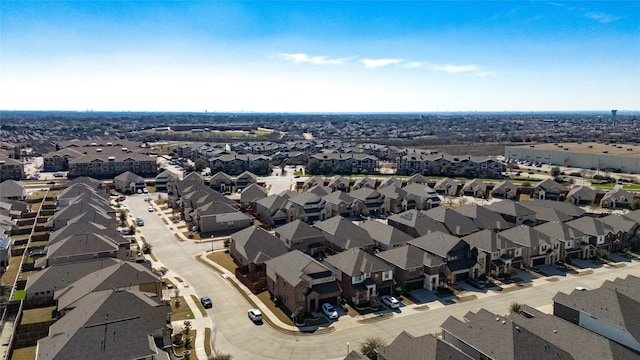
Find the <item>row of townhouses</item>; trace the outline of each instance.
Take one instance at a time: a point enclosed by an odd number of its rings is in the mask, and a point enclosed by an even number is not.
[[[29,260],[21,264],[12,262],[9,266],[20,266],[23,276],[16,284],[18,291],[24,292],[24,299],[11,302],[9,306],[20,310],[16,326],[12,336],[10,352],[23,348],[34,347],[37,359],[66,359],[83,358],[106,359],[170,359],[166,351],[171,345],[171,308],[162,301],[162,277],[151,269],[151,263],[135,261],[131,247],[132,240],[120,234],[116,229],[120,223],[119,217],[108,201],[109,188],[103,183],[91,178],[80,177],[70,182],[66,188],[48,192],[39,210],[22,211],[13,230],[11,249],[12,255],[19,258],[23,253]],[[27,227],[33,228],[32,232],[22,235]]]

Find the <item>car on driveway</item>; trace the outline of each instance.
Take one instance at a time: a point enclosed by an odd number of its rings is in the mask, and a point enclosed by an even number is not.
[[[121,202],[126,200],[126,197],[121,195],[121,196],[118,197],[118,201],[119,201]]]
[[[392,309],[396,309],[400,307],[400,302],[393,296],[389,295],[385,295],[381,297],[382,302],[387,306]]]
[[[207,296],[203,296],[205,297],[201,297],[200,301],[202,305],[206,310],[206,308],[210,308],[212,307],[212,303],[211,299]]]
[[[576,289],[574,290],[581,291],[585,291],[589,290],[585,287],[579,286],[574,288]]]
[[[325,315],[330,319],[338,319],[339,315],[338,315],[337,311],[334,306],[328,303],[324,303],[323,305],[322,303],[322,310]]]
[[[262,321],[262,314],[260,310],[258,309],[249,309],[248,312],[248,317],[254,322],[258,322]]]

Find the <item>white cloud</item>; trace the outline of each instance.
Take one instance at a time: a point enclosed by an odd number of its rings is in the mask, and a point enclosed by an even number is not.
[[[367,68],[371,68],[371,69],[385,66],[390,65],[397,64],[403,61],[403,59],[372,59],[366,58],[361,60],[361,61],[364,65]]]
[[[420,62],[414,61],[410,62],[408,62],[404,64],[404,67],[409,68],[420,68],[424,65]]]
[[[337,58],[331,59],[326,56],[310,56],[306,54],[302,53],[296,53],[292,54],[286,53],[281,53],[277,55],[283,59],[291,61],[295,63],[309,63],[317,65],[321,65],[330,64],[338,65],[344,63],[352,58]]]
[[[471,72],[479,70],[479,67],[475,65],[445,65],[429,64],[428,68],[435,71],[443,71],[449,73],[458,73]]]
[[[606,24],[620,19],[620,17],[611,14],[596,12],[587,12],[589,13],[585,13],[585,16],[590,19],[597,21],[601,23]]]

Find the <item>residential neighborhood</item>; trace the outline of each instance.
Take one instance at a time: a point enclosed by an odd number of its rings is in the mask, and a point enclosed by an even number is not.
[[[227,288],[247,300],[270,327],[303,334],[307,331],[334,331],[356,318],[365,328],[368,320],[417,316],[421,307],[432,308],[432,301],[455,304],[515,290],[526,291],[537,279],[554,278],[554,273],[589,274],[593,266],[615,267],[640,257],[640,210],[631,210],[635,193],[616,186],[609,191],[586,185],[560,183],[548,178],[532,181],[493,179],[490,173],[468,180],[441,175],[450,172],[428,166],[410,176],[374,174],[380,170],[354,162],[341,175],[299,174],[304,165],[288,165],[266,173],[244,164],[227,173],[221,170],[212,173],[211,161],[200,172],[169,169],[153,173],[125,168],[110,180],[75,175],[70,168],[54,169],[65,172],[65,179],[34,192],[29,181],[4,180],[1,185],[4,238],[2,263],[8,277],[19,267],[5,311],[15,317],[37,317],[30,326],[14,326],[10,340],[12,353],[33,352],[35,358],[72,358],[76,339],[57,344],[61,336],[99,337],[77,329],[109,326],[112,322],[137,331],[124,336],[139,338],[138,348],[130,347],[122,358],[199,358],[214,355],[214,350],[203,337],[190,335],[191,320],[200,325],[209,315],[206,307],[196,310],[205,294],[220,319],[219,298],[214,292],[196,293],[194,288],[179,285],[181,268],[168,268],[153,254],[158,235],[177,246],[197,246],[201,252],[196,257],[209,266],[206,277],[218,272],[238,287]],[[472,353],[460,344],[474,342],[455,330],[458,317],[442,322],[442,335],[437,337],[403,332],[376,351],[379,359],[407,358],[397,344],[404,342],[407,348],[427,346],[437,359],[441,350],[456,358],[492,356],[479,345]],[[512,323],[520,316],[565,321],[573,310],[541,311],[524,305],[504,320]],[[77,307],[104,302],[88,322],[69,320]],[[622,359],[637,351],[633,342],[614,338],[611,347]],[[123,301],[137,303],[135,319],[108,306]],[[516,342],[494,358],[517,358],[522,350]],[[465,322],[492,318],[485,309],[464,315]],[[103,348],[89,349],[99,358],[112,358],[120,349],[104,354],[109,343],[102,341]],[[180,305],[203,313],[186,320],[179,315]],[[581,354],[576,350],[554,343],[553,354]],[[518,326],[541,338],[533,321]],[[440,166],[452,166],[454,159],[441,156],[435,159]],[[451,171],[459,174],[473,159],[468,158]],[[342,156],[323,157],[337,169]],[[191,161],[198,160],[201,147],[188,151]],[[505,177],[507,162],[498,160],[500,177]],[[196,301],[180,296],[180,291],[192,292]],[[341,358],[363,356],[355,349]],[[169,165],[154,158],[158,168]],[[40,318],[45,310],[54,316]],[[268,151],[254,146],[251,151]],[[183,339],[195,342],[185,346]]]

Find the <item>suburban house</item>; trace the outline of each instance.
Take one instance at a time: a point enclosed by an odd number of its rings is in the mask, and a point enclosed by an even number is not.
[[[161,304],[159,297],[150,297],[148,293],[128,290],[110,290],[91,293],[74,303],[71,309],[57,309],[63,316],[50,327],[48,336],[38,340],[36,358],[45,360],[82,358],[99,359],[117,358],[122,359],[160,359],[168,356],[162,349],[170,345],[170,329],[166,326],[170,321],[170,306]],[[117,336],[105,336],[106,331],[110,335],[117,334]],[[126,338],[126,346],[121,342]]]
[[[114,179],[114,185],[116,190],[126,194],[134,193],[145,188],[145,182],[144,178],[129,171],[127,171],[117,175]]]
[[[488,185],[484,182],[478,179],[473,179],[468,181],[462,186],[461,191],[463,195],[467,196],[471,196],[477,198],[488,198],[489,193],[488,189]]]
[[[479,309],[476,313],[467,312],[461,321],[451,316],[441,325],[443,341],[449,343],[469,356],[474,359],[489,359],[502,360],[525,359],[557,359],[561,360],[580,359],[630,359],[637,358],[637,354],[624,347],[554,316],[540,312],[523,304],[520,313],[513,313],[506,318],[483,309]],[[487,341],[487,338],[496,339],[501,341]]]
[[[257,183],[257,176],[253,173],[249,171],[244,171],[236,177],[235,183],[237,189],[242,190],[248,186],[252,184]]]
[[[234,181],[231,176],[223,172],[217,172],[211,177],[209,185],[211,188],[221,193],[230,192],[233,190]]]
[[[357,217],[360,213],[360,207],[358,202],[349,194],[340,190],[335,191],[322,197],[328,217],[340,216],[347,217]]]
[[[222,202],[214,201],[202,205],[193,211],[192,218],[197,230],[201,233],[210,234],[229,234],[248,227],[253,224],[254,218],[251,216],[239,211],[232,207]]]
[[[341,289],[335,276],[331,270],[313,258],[297,250],[294,250],[265,262],[267,274],[267,288],[273,298],[279,299],[291,312],[303,311],[308,313],[317,311],[324,302],[337,305],[341,294]]]
[[[378,296],[392,294],[394,284],[393,275],[393,267],[382,260],[372,255],[357,248],[352,248],[326,258],[323,263],[328,265],[333,271],[341,287],[343,296],[356,306],[366,304],[378,299]]]
[[[460,188],[460,184],[451,178],[446,177],[441,179],[436,182],[433,189],[435,190],[437,194],[445,196],[458,196]]]
[[[499,214],[509,223],[513,226],[522,225],[522,224],[531,226],[535,225],[536,216],[536,212],[524,206],[517,202],[510,200],[504,200],[498,201],[485,206],[487,209]]]
[[[479,229],[471,219],[447,207],[437,207],[422,212],[423,214],[440,223],[446,228],[449,234],[459,236],[467,235],[478,231]]]
[[[584,234],[575,228],[573,228],[561,222],[554,221],[535,226],[533,229],[543,234],[550,239],[554,239],[560,241],[560,251],[558,257],[559,261],[566,261],[572,259],[587,259],[590,253],[588,241],[588,236]]]
[[[353,185],[353,189],[352,193],[360,189],[365,187],[371,189],[376,189],[376,180],[365,176],[366,177],[357,178],[354,183]]]
[[[114,265],[118,265],[123,261],[113,258],[105,258],[95,260],[53,265],[48,267],[31,275],[27,280],[25,288],[25,299],[29,302],[44,302],[53,300],[54,292],[62,289],[74,283],[89,274],[102,269],[108,268]]]
[[[500,182],[494,186],[491,192],[492,197],[496,198],[505,199],[517,199],[518,191],[518,186],[507,180]]]
[[[26,199],[26,191],[24,182],[11,179],[7,179],[0,183],[0,199],[7,200],[22,201]]]
[[[385,203],[384,206],[386,210],[390,213],[398,213],[407,210],[405,201],[406,193],[400,186],[393,184],[383,187],[381,186],[378,190],[379,193],[384,196]]]
[[[561,243],[559,239],[552,238],[543,233],[537,231],[533,228],[526,225],[521,225],[510,229],[499,232],[498,236],[503,238],[513,243],[521,245],[525,250],[522,255],[524,259],[523,263],[525,267],[533,267],[541,265],[550,265],[562,260],[562,256]]]
[[[604,208],[612,208],[610,209],[619,208],[631,208],[631,204],[633,201],[634,197],[632,193],[621,188],[615,188],[605,193],[601,201],[600,202],[600,206]]]
[[[389,264],[394,266],[394,279],[396,283],[409,291],[423,288],[429,291],[436,290],[444,280],[440,278],[440,274],[444,274],[445,261],[438,257],[418,247],[407,245],[394,248],[374,254]]]
[[[120,235],[111,236],[98,233],[88,233],[84,234],[70,235],[66,237],[49,242],[46,253],[46,265],[62,264],[111,257],[123,260],[127,260],[131,258],[130,249],[130,240],[126,239]]]
[[[320,196],[309,192],[303,192],[288,199],[285,205],[285,210],[288,217],[288,222],[298,219],[311,224],[319,220],[324,220],[325,215],[323,212],[325,203]]]
[[[496,277],[509,277],[518,271],[516,270],[522,267],[523,259],[523,255],[526,251],[523,246],[498,235],[496,232],[486,229],[466,236],[461,239],[466,242],[472,247],[476,248],[478,252],[478,264],[484,267],[483,274]]]
[[[587,216],[569,221],[564,223],[573,229],[585,234],[587,238],[582,240],[587,244],[589,244],[587,253],[585,258],[590,258],[598,254],[607,254],[612,251],[616,251],[622,249],[622,245],[617,237],[618,233],[614,228],[596,218]]]
[[[367,230],[341,217],[337,216],[320,222],[316,222],[314,226],[323,232],[327,249],[335,253],[354,248],[359,248],[367,252],[373,252],[374,242]]]
[[[262,228],[255,226],[251,226],[231,234],[231,241],[229,249],[230,255],[236,264],[241,267],[246,266],[255,268],[262,265],[265,261],[277,257],[289,251],[283,242],[277,237]]]
[[[445,263],[444,268],[444,277],[449,284],[455,284],[456,282],[471,278],[477,279],[483,269],[477,262],[478,251],[463,240],[455,236],[442,232],[436,231],[409,241],[409,245],[417,247],[435,256]]]
[[[454,209],[453,210],[462,215],[468,218],[480,229],[487,229],[495,232],[507,229],[513,226],[500,215],[488,209],[484,206],[479,205],[475,203],[471,203]]]
[[[410,184],[401,189],[406,193],[405,204],[405,209],[412,209],[425,210],[440,206],[441,205],[441,201],[435,190],[425,184],[415,183],[410,183]]]
[[[230,254],[234,261],[239,266],[236,270],[236,277],[246,285],[250,289],[255,292],[261,291],[266,289],[266,269],[264,264],[266,261],[284,254],[288,252],[288,250],[282,241],[264,229],[256,226],[255,225],[231,234],[231,241],[229,249]]]
[[[360,202],[363,206],[362,213],[367,216],[370,215],[385,214],[387,210],[384,205],[385,205],[385,196],[381,194],[377,191],[373,189],[366,186],[364,186],[352,192],[349,195]]]
[[[25,178],[24,173],[24,167],[23,163],[19,160],[14,159],[4,156],[0,155],[0,182],[10,179],[14,180],[19,181]]]
[[[533,198],[536,199],[549,200],[558,201],[561,199],[562,185],[550,178],[543,180],[536,185],[533,190]]]
[[[406,245],[409,240],[413,239],[411,236],[394,227],[378,221],[363,221],[358,225],[368,231],[375,244],[376,249],[383,251],[393,248]]]
[[[272,226],[276,226],[284,224],[288,222],[288,217],[285,206],[290,196],[296,196],[298,193],[290,191],[286,191],[279,194],[272,194],[256,202],[256,211],[257,215],[264,223]]]
[[[324,234],[316,227],[297,219],[292,222],[286,224],[278,227],[275,230],[275,236],[281,240],[289,251],[298,250],[311,256],[314,257],[322,256],[325,251],[325,245]]]
[[[173,173],[168,170],[165,170],[156,176],[155,181],[155,192],[165,192],[170,193],[178,179],[177,175]]]
[[[389,216],[387,220],[388,224],[402,231],[415,238],[429,233],[433,231],[439,231],[449,233],[449,231],[443,223],[439,222],[424,214],[424,212],[414,209]]]
[[[256,202],[261,199],[267,197],[267,190],[262,186],[254,183],[246,187],[242,192],[240,196],[240,203],[246,208],[255,208]]]
[[[640,278],[629,275],[624,279],[616,279],[612,281],[605,281],[601,287],[587,291],[573,290],[569,295],[559,291],[553,298],[553,314],[558,317],[587,330],[623,345],[635,351],[635,358],[639,357],[637,353],[640,349],[640,334],[638,326],[638,308],[640,304]],[[616,356],[611,358],[619,359],[623,357]]]
[[[597,194],[596,190],[595,190],[589,186],[583,186],[572,187],[566,196],[566,201],[572,204],[579,206],[586,206],[595,204]]]
[[[332,189],[333,192],[337,191],[341,191],[347,193],[350,191],[350,179],[340,176],[335,176],[330,180],[327,186]]]
[[[403,330],[390,344],[376,349],[377,355],[377,360],[469,360],[473,359],[461,351],[457,348],[432,334],[428,334],[416,337]]]

